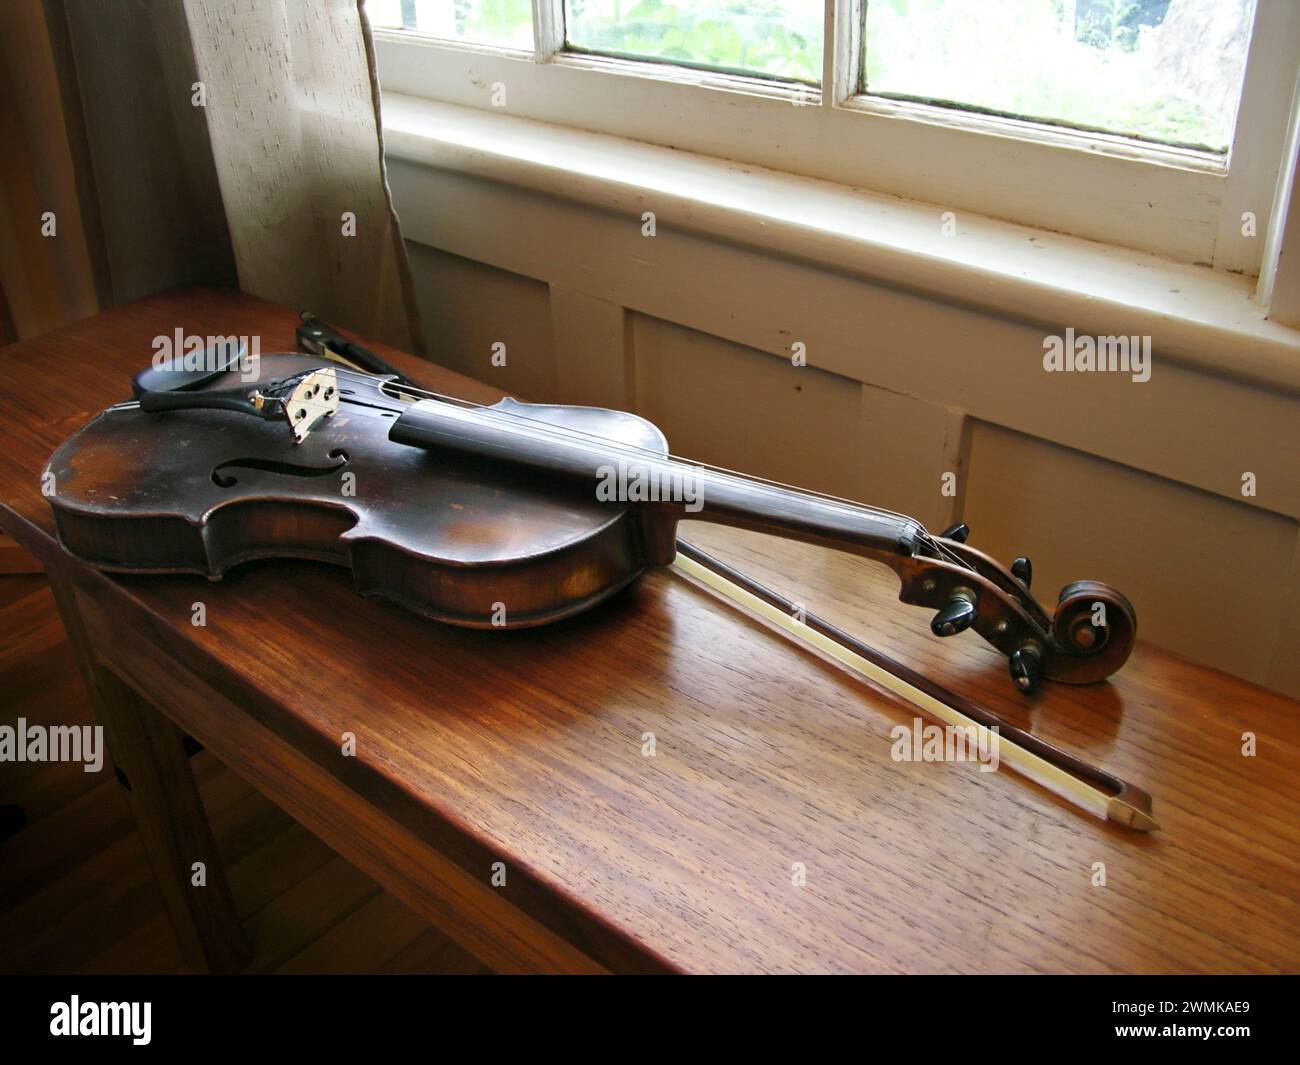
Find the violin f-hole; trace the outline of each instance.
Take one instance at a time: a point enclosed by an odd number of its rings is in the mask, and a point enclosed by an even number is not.
[[[336,461],[324,466],[315,466],[251,457],[230,460],[220,464],[213,469],[211,476],[213,483],[223,488],[231,488],[239,482],[237,478],[226,473],[227,470],[250,469],[282,475],[298,477],[316,477],[325,476],[340,470],[350,460],[347,452],[341,448],[330,450],[327,457]]]

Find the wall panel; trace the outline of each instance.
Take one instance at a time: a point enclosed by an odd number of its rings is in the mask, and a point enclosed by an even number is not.
[[[1036,562],[1035,591],[1050,604],[1061,584],[1084,576],[1110,581],[1137,600],[1143,638],[1300,697],[1300,529],[1300,398],[1163,359],[1156,334],[1151,381],[1139,384],[1123,374],[1045,373],[1043,335],[1066,327],[1000,317],[795,260],[660,226],[655,237],[642,236],[641,217],[595,209],[460,174],[393,160],[389,175],[408,239],[434,357],[457,369],[534,399],[627,406],[660,423],[676,452],[853,497],[914,515],[936,530],[960,517],[972,523],[975,545],[1005,560],[1026,553]],[[489,367],[490,344],[500,338],[509,344],[508,370]],[[795,341],[805,344],[808,366],[794,369],[788,356]],[[940,476],[957,474],[957,495],[942,496]],[[1242,474],[1255,474],[1258,493],[1242,496]]]
[[[1027,554],[1034,562],[1034,589],[1040,600],[1051,607],[1061,586],[1072,580],[1092,577],[1112,584],[1127,594],[1137,610],[1140,636],[1227,671],[1261,679],[1268,675],[1291,584],[1297,524],[1294,520],[988,424],[976,423],[972,428],[964,517],[972,527],[971,544],[1002,559]]]
[[[548,402],[555,398],[557,370],[552,335],[548,286],[544,283],[408,241],[417,299],[431,360],[530,400]],[[492,365],[493,344],[505,344],[505,366]]]

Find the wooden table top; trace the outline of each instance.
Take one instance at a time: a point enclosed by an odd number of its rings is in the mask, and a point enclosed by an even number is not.
[[[164,625],[187,657],[241,693],[240,706],[359,795],[486,881],[494,861],[506,862],[509,900],[610,968],[706,971],[1195,971],[1296,971],[1300,961],[1300,704],[1145,645],[1112,682],[1084,689],[1050,685],[1030,701],[1011,690],[1003,659],[971,633],[942,642],[928,633],[928,613],[897,603],[897,580],[886,569],[826,550],[687,524],[682,535],[875,645],[1019,724],[1151,791],[1162,830],[1147,837],[1092,818],[1007,772],[981,773],[971,764],[892,762],[890,728],[913,721],[912,709],[808,654],[670,571],[654,572],[592,613],[530,632],[459,631],[356,596],[346,571],[311,562],[249,563],[214,585],[197,577],[100,578],[123,625]],[[148,363],[157,334],[260,335],[262,352],[293,349],[294,313],[236,293],[189,290],[141,301],[1,351],[0,526],[40,555],[59,549],[37,478],[54,447],[102,407],[128,396],[130,375]],[[433,387],[490,402],[496,391],[422,362],[378,349]],[[207,628],[190,625],[195,599],[207,603]],[[340,735],[357,735],[356,758],[339,756]],[[1242,756],[1243,732],[1257,736],[1257,755]],[[643,755],[644,734],[654,733],[655,756]],[[1094,885],[1096,862],[1105,863],[1105,886]]]

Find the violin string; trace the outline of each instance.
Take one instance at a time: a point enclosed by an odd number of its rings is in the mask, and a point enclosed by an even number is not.
[[[582,438],[607,449],[611,447],[628,453],[718,473],[837,505],[841,508],[857,513],[866,512],[915,524],[921,531],[922,540],[942,557],[964,569],[974,570],[973,566],[940,543],[921,523],[909,515],[849,499],[681,456],[669,452],[665,454],[637,445],[611,439],[595,433],[560,425],[519,413],[496,410],[495,405],[482,404],[419,387],[388,380],[359,371],[335,367],[336,373],[350,380],[369,385],[386,398],[397,399],[402,397],[390,395],[386,388],[410,396],[418,394],[465,409],[477,411],[493,411],[495,416],[529,424],[533,431],[564,439]]]
[[[623,452],[662,462],[667,461],[699,470],[709,471],[778,489],[833,505],[856,514],[864,512],[914,524],[920,529],[920,538],[938,557],[964,569],[975,571],[975,567],[945,546],[912,516],[835,495],[806,488],[685,457],[658,451],[514,412],[496,410],[494,405],[484,404],[383,377],[350,367],[338,359],[331,359],[333,369],[337,375],[367,386],[386,399],[402,401],[406,397],[421,396],[471,411],[493,411],[495,416],[515,422],[527,423],[531,431],[569,442],[576,438]],[[110,406],[110,410],[133,409],[140,405],[133,400]]]
[[[844,498],[712,464],[700,460],[658,451],[636,444],[515,412],[498,410],[495,405],[482,404],[425,389],[410,388],[393,384],[393,390],[409,394],[418,393],[463,409],[486,412],[505,420],[528,423],[529,428],[543,434],[568,440],[578,438],[600,446],[659,461],[672,461],[692,468],[711,471],[770,486],[784,489],[821,500],[838,504],[857,512],[862,510],[907,521],[916,521],[910,516]],[[382,395],[393,399],[383,387],[387,382],[364,381],[376,386]],[[344,373],[354,379],[361,379],[360,375]]]
[[[930,534],[921,523],[911,516],[841,497],[685,457],[658,451],[514,412],[495,410],[494,405],[483,404],[409,384],[404,384],[360,370],[338,357],[330,359],[337,374],[370,387],[386,398],[400,400],[403,394],[410,396],[420,395],[468,410],[493,411],[495,416],[512,421],[528,423],[536,432],[565,439],[580,437],[604,448],[611,447],[660,461],[671,461],[701,470],[707,470],[837,504],[856,513],[864,511],[916,524],[928,541]],[[109,409],[121,409],[139,405],[134,400]],[[390,395],[386,388],[390,388],[400,395]]]
[[[495,405],[482,404],[425,389],[394,385],[393,389],[409,394],[417,393],[468,410],[490,412],[496,417],[517,422],[524,422],[540,433],[564,439],[581,438],[591,443],[660,461],[671,461],[694,468],[728,475],[841,505],[856,512],[865,510],[880,515],[922,524],[908,515],[811,489],[801,487],[667,452],[663,453],[635,444],[514,412],[497,410]],[[375,386],[387,398],[400,398],[388,394],[381,386],[389,382],[376,382],[361,375],[347,374]]]
[[[915,524],[921,531],[922,539],[934,549],[965,568],[974,568],[937,542],[921,522],[908,515],[826,493],[668,453],[664,454],[643,447],[513,412],[496,411],[496,416],[530,424],[535,431],[562,438],[582,437],[605,448],[614,447],[661,461],[670,461],[698,469],[711,471],[794,493],[806,497],[834,503],[855,513],[867,512]],[[342,356],[327,348],[322,356],[332,363],[336,373],[373,388],[385,398],[396,399],[417,394],[465,409],[476,410],[490,410],[495,405],[487,405],[427,389],[412,383],[402,383],[364,370]],[[109,409],[138,406],[137,402],[129,402]],[[385,391],[385,385],[398,393],[395,397]]]
[[[344,368],[334,359],[336,374],[374,389],[377,394],[389,400],[412,400],[415,395],[422,395],[461,409],[489,412],[506,421],[527,423],[530,432],[559,439],[567,443],[578,437],[604,448],[657,461],[671,461],[693,469],[706,470],[779,489],[808,498],[835,505],[837,509],[857,514],[865,512],[915,524],[920,531],[920,538],[938,557],[964,569],[974,571],[974,567],[940,543],[922,524],[910,516],[848,499],[680,456],[673,455],[520,414],[496,409],[494,405],[483,404],[412,385],[403,384],[362,371]],[[113,410],[138,408],[138,401],[127,401],[108,408]],[[399,395],[388,393],[389,387]]]

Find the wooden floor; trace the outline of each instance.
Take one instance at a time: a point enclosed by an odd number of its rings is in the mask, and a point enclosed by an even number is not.
[[[99,773],[85,773],[81,764],[0,762],[0,804],[19,804],[26,814],[27,827],[0,841],[0,973],[168,973],[185,971],[121,788],[108,762]],[[486,968],[319,841],[208,754],[200,752],[192,760],[243,923],[256,952],[250,971],[313,973],[481,973]],[[93,718],[47,585],[40,576],[0,576],[0,724],[91,724]]]

